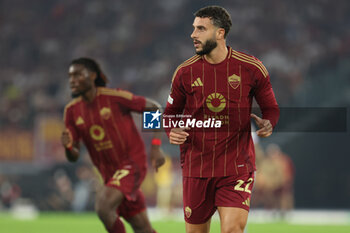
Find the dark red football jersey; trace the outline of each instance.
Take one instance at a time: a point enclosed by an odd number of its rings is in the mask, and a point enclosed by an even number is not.
[[[251,133],[251,109],[254,96],[261,109],[264,119],[269,119],[274,127],[279,119],[279,110],[270,82],[269,74],[263,64],[254,57],[234,50],[228,47],[228,57],[219,64],[211,64],[206,61],[203,56],[196,55],[181,64],[174,73],[171,90],[164,116],[170,116],[178,114],[186,115],[199,120],[214,119],[222,121],[221,128],[192,128],[189,132],[189,136],[186,142],[180,146],[181,154],[181,162],[184,176],[193,177],[214,177],[244,174],[255,170],[255,153]],[[164,130],[169,134],[171,127]]]
[[[64,121],[67,128],[70,131],[75,142],[82,140],[87,148],[93,163],[97,167],[105,182],[114,175],[118,169],[135,169],[134,173],[145,174],[147,165],[145,150],[143,141],[134,123],[131,113],[132,111],[141,112],[144,110],[146,102],[144,97],[134,95],[128,91],[117,89],[112,89],[99,87],[95,98],[91,104],[79,97],[73,100],[65,107],[64,116]]]

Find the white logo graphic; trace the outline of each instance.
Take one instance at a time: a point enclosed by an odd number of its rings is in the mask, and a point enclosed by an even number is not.
[[[173,99],[169,94],[168,98],[168,102],[171,104],[173,104]]]
[[[158,109],[156,112],[152,111],[153,112],[144,112],[143,115],[143,128],[146,129],[160,129],[161,127],[161,123],[160,118],[161,114]]]

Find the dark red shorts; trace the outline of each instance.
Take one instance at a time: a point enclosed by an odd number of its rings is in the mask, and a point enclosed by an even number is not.
[[[115,188],[119,190],[124,194],[125,198],[117,210],[118,215],[128,219],[138,214],[146,209],[145,199],[143,194],[141,190],[140,191],[140,186],[145,176],[145,172],[137,172],[133,169],[120,169],[115,172],[112,178],[109,179],[106,185],[109,187]]]
[[[130,201],[134,201],[136,200],[138,195],[138,191],[145,176],[145,172],[138,172],[133,169],[120,169],[115,172],[115,174],[108,181],[106,184],[109,187],[115,188],[119,190],[125,195],[126,199]]]
[[[142,212],[147,209],[146,208],[145,199],[143,194],[141,190],[137,190],[136,194],[136,198],[134,201],[130,201],[125,198],[124,200],[118,208],[117,211],[118,215],[121,216],[126,219],[129,219],[138,214]]]
[[[183,198],[185,221],[192,224],[201,224],[207,222],[215,212],[218,207],[237,207],[249,211],[251,192],[254,181],[254,173],[249,173],[245,175],[221,177],[207,178],[187,177],[183,177]]]

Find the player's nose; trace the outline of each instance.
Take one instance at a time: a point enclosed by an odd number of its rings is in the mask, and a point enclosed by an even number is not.
[[[71,87],[76,86],[78,85],[77,80],[71,77],[69,79],[69,84]]]
[[[197,37],[196,29],[195,31],[194,29],[190,36],[192,39],[196,39]]]
[[[193,33],[189,36],[193,39],[195,39],[196,38],[194,32],[191,32]]]

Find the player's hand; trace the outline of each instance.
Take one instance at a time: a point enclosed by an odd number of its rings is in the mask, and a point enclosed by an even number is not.
[[[184,143],[189,135],[185,130],[189,130],[191,128],[187,127],[183,127],[185,128],[175,128],[171,129],[169,136],[169,141],[171,144],[180,145]]]
[[[150,155],[152,167],[154,168],[156,172],[158,172],[158,168],[162,166],[165,162],[165,158],[164,153],[160,147],[161,146],[153,145],[152,144]]]
[[[256,132],[259,137],[268,137],[272,134],[272,130],[273,130],[272,126],[269,120],[265,119],[263,119],[254,114],[251,114],[251,118],[254,119],[256,123],[259,128]]]
[[[66,148],[68,148],[72,147],[73,143],[72,135],[71,134],[69,130],[67,129],[66,129],[62,132],[61,137],[61,141],[62,145]]]

